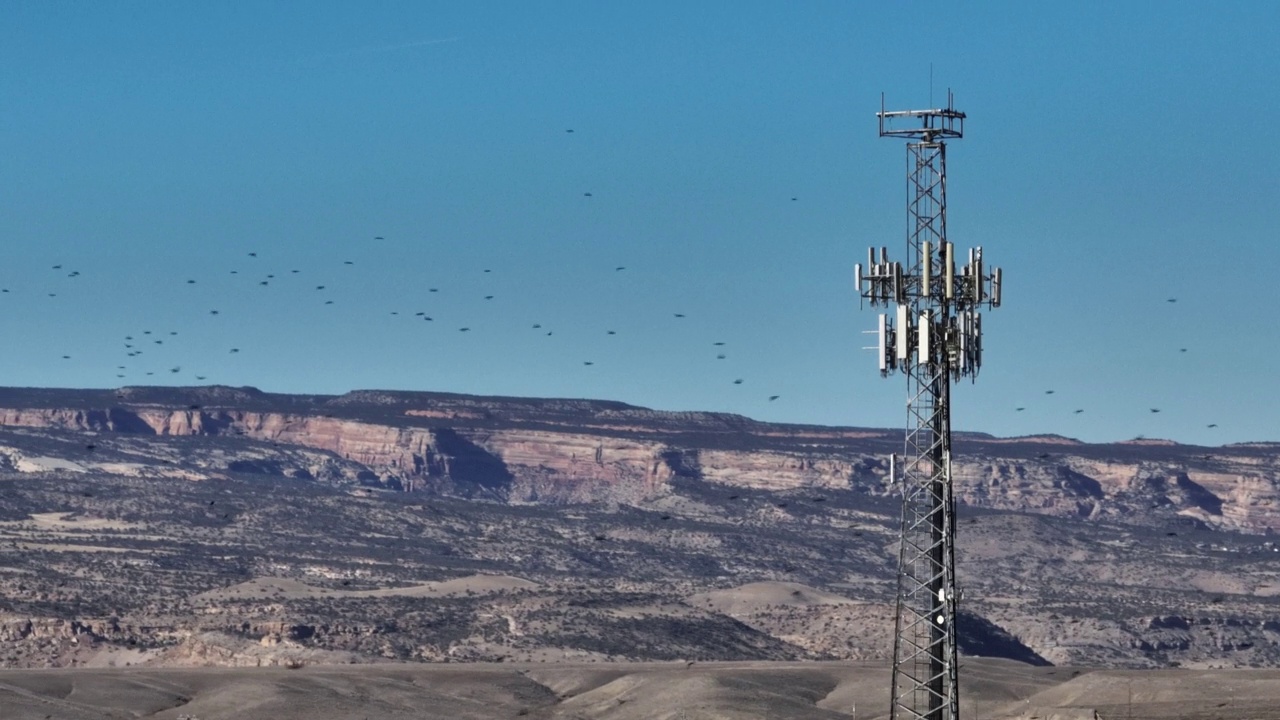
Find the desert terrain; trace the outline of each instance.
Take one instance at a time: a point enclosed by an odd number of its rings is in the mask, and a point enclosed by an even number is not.
[[[264,668],[25,670],[0,671],[0,701],[11,720],[102,720],[128,718],[219,720],[439,719],[474,720],[525,718],[548,720],[787,720],[886,719],[888,670],[883,664],[855,662],[588,663],[584,664],[387,664],[290,669]],[[1113,670],[1060,667],[1035,667],[1011,661],[967,658],[961,670],[962,716],[1000,720],[1185,719],[1190,720],[1267,719],[1280,717],[1280,672],[1272,670]]]
[[[709,413],[664,413],[615,403],[364,391],[338,396],[277,396],[247,387],[94,390],[0,389],[0,667],[0,704],[8,718],[261,717],[823,718],[880,716],[886,711],[899,507],[888,473],[888,454],[901,448],[901,430],[776,425]],[[971,713],[992,717],[1267,717],[1280,666],[1280,554],[1272,534],[1279,521],[1280,464],[1276,445],[1194,447],[1149,441],[1094,446],[1059,437],[1000,438],[971,434],[956,437],[962,693]]]

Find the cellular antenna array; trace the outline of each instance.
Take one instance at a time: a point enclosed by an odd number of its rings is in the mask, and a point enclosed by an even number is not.
[[[946,141],[963,138],[964,113],[954,109],[951,91],[945,108],[886,112],[883,98],[878,116],[880,137],[907,138],[908,223],[906,263],[889,260],[887,247],[870,248],[867,266],[855,265],[855,281],[861,298],[888,311],[879,315],[877,353],[882,377],[900,370],[908,379],[908,416],[903,455],[897,474],[903,498],[890,718],[894,720],[958,720],[957,637],[955,625],[958,599],[954,563],[955,513],[951,468],[950,386],[964,377],[975,379],[982,362],[981,308],[1000,306],[1002,270],[985,266],[980,246],[961,257],[946,236]]]

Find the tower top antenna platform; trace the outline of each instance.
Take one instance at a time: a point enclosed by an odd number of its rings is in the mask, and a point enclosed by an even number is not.
[[[963,126],[966,114],[954,108],[954,95],[949,89],[947,107],[941,108],[918,110],[886,111],[883,92],[881,98],[881,109],[877,114],[879,121],[879,136],[884,137],[899,137],[917,139],[930,143],[940,139],[959,139],[963,137]],[[913,120],[919,120],[919,127],[895,127],[895,125],[906,125]]]

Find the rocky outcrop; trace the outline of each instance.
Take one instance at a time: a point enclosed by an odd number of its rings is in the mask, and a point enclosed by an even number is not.
[[[203,403],[163,404],[164,389],[131,388],[116,395],[117,402],[103,407],[0,407],[0,425],[175,436],[232,436],[314,451],[358,469],[353,472],[325,467],[318,457],[293,470],[266,470],[243,458],[216,470],[281,474],[521,502],[633,502],[659,495],[677,477],[777,492],[849,489],[872,494],[889,494],[887,455],[901,447],[897,431],[774,425],[713,413],[666,413],[599,401],[521,399],[362,391],[335,398],[270,395],[249,389],[185,389]],[[1167,524],[1176,520],[1254,533],[1280,530],[1280,466],[1275,447],[1186,448],[1168,443],[1089,445],[1058,437],[1001,439],[966,434],[952,461],[957,501],[972,506],[1073,517]],[[43,391],[42,402],[64,391]]]

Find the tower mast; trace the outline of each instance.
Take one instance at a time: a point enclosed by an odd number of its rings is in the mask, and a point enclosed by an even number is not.
[[[878,117],[880,137],[907,138],[908,223],[906,264],[889,260],[887,247],[870,249],[866,268],[855,266],[855,281],[861,298],[876,306],[894,306],[893,314],[881,313],[878,324],[878,361],[882,377],[899,370],[907,376],[907,424],[900,478],[903,502],[892,674],[891,720],[959,720],[956,623],[957,601],[954,558],[955,506],[951,480],[950,384],[966,376],[975,379],[982,361],[980,308],[1000,306],[1002,270],[985,267],[980,246],[959,261],[946,232],[946,140],[962,138],[965,114],[954,109],[950,91],[946,108],[886,112],[883,101]]]

